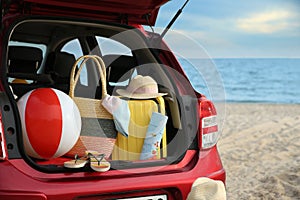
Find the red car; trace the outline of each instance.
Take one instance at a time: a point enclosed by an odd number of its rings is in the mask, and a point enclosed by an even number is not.
[[[122,1],[118,0],[71,0],[23,0],[19,1],[1,1],[1,44],[0,121],[0,178],[0,199],[142,199],[186,199],[192,184],[198,177],[207,177],[225,182],[225,172],[217,148],[218,129],[216,109],[211,101],[194,90],[175,56],[160,35],[143,29],[143,25],[154,26],[159,8],[169,0]],[[96,172],[88,167],[73,169],[64,167],[64,163],[71,158],[64,155],[49,159],[37,159],[27,153],[24,144],[24,131],[18,105],[18,100],[30,91],[40,88],[54,88],[68,94],[70,89],[70,70],[76,59],[83,55],[95,54],[104,59],[107,71],[107,94],[114,95],[117,87],[125,87],[135,74],[151,76],[158,84],[159,92],[164,93],[165,112],[168,117],[166,125],[166,145],[158,147],[161,152],[160,158],[147,160],[117,159],[111,156],[106,159],[112,165],[107,172]],[[100,80],[91,69],[85,68],[80,75],[77,92],[82,96],[88,98],[97,98],[101,92],[101,86],[92,86]],[[39,124],[46,130],[51,127],[46,124]]]

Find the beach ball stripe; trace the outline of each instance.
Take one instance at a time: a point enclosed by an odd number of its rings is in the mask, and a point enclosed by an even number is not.
[[[55,92],[51,90],[45,88],[33,91],[28,98],[25,111],[25,119],[26,129],[27,135],[34,150],[37,154],[44,158],[51,158],[56,152],[58,148],[61,139],[62,131],[62,112],[60,102]],[[46,113],[51,113],[51,115],[47,115]]]
[[[27,93],[18,101],[18,105],[22,124],[23,137],[25,150],[28,155],[37,158],[49,159],[61,156],[69,151],[75,144],[78,140],[81,128],[81,119],[79,111],[73,100],[66,94],[58,90],[50,88],[39,88]]]

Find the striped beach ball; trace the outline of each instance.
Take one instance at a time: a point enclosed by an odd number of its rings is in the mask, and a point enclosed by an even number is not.
[[[23,138],[25,150],[27,154],[35,158],[44,159],[49,159],[59,157],[68,152],[76,143],[79,137],[81,129],[81,117],[78,108],[72,99],[66,94],[58,90],[50,88],[40,88],[31,91],[22,96],[17,103],[20,115],[22,126]]]

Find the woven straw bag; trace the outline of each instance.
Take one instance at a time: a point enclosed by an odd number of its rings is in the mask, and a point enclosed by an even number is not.
[[[71,73],[70,80],[70,88],[69,95],[75,102],[79,109],[82,120],[82,127],[81,134],[78,141],[75,145],[65,156],[73,156],[76,154],[80,156],[84,155],[86,150],[90,150],[97,151],[105,154],[107,159],[111,154],[115,143],[117,132],[115,129],[112,115],[102,106],[101,99],[95,99],[80,97],[75,97],[74,94],[75,88],[80,76],[80,74],[84,65],[88,60],[92,60],[95,65],[90,66],[96,66],[98,71],[100,75],[102,90],[102,100],[107,94],[106,81],[106,70],[105,65],[103,61],[99,56],[93,55],[84,55],[77,59],[73,66]],[[80,61],[81,63],[76,74],[75,72]]]

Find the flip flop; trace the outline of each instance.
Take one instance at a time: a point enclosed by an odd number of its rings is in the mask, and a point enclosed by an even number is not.
[[[105,172],[109,170],[111,165],[110,164],[109,162],[104,159],[105,154],[101,154],[95,155],[91,153],[88,153],[88,155],[90,159],[90,166],[94,171],[101,172]]]
[[[77,154],[76,153],[75,158],[76,159],[64,162],[64,167],[69,168],[81,168],[85,166],[88,162],[88,161],[87,157],[79,158]]]

